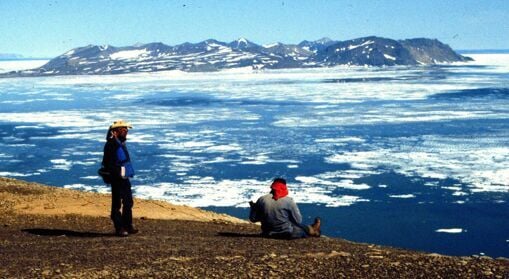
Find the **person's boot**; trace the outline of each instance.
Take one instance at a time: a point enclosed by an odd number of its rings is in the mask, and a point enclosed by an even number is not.
[[[120,229],[116,231],[116,235],[122,237],[127,237],[129,235],[128,231],[123,228]]]
[[[127,232],[130,234],[135,234],[139,232],[139,230],[134,228],[135,227],[131,227],[127,229]]]
[[[309,231],[309,235],[312,236],[319,237],[321,234],[320,228],[321,224],[321,221],[319,217],[316,217],[313,224],[309,226],[308,227]]]

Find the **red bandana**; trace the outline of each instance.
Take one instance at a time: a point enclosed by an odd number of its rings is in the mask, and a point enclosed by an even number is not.
[[[271,186],[273,197],[274,200],[277,200],[284,197],[288,195],[288,190],[286,184],[279,182],[274,182]]]

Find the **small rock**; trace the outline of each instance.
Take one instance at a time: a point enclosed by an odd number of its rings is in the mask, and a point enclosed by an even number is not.
[[[463,266],[468,264],[468,261],[464,260],[462,260],[458,262],[458,264],[463,265]]]
[[[278,265],[274,263],[268,263],[267,266],[272,269],[276,269],[274,270],[278,269]]]
[[[486,270],[482,272],[484,273],[483,274],[487,276],[491,276],[495,274],[490,270]]]
[[[434,253],[430,253],[432,254],[428,254],[428,256],[433,257],[438,257],[436,258],[445,257],[445,256],[440,254]]]
[[[342,251],[340,252],[338,252],[334,250],[329,254],[328,253],[328,257],[333,257],[337,256],[342,257],[350,257],[351,255],[350,253]]]

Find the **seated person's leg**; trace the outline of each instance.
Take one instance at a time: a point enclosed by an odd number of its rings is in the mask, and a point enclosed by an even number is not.
[[[319,237],[321,234],[321,228],[320,230],[321,225],[321,221],[319,217],[316,217],[313,224],[308,226],[304,226],[304,224],[301,228],[305,231],[307,237],[308,236]]]

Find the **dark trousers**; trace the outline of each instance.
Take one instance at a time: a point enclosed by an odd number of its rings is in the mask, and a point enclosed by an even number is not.
[[[280,239],[293,239],[304,238],[309,236],[309,229],[307,226],[299,224],[298,226],[294,225],[293,228],[293,232],[277,233],[263,233],[262,231],[262,235],[266,237]]]
[[[132,222],[132,214],[133,200],[130,181],[127,179],[122,179],[120,180],[116,180],[112,182],[112,195],[111,214],[111,218],[114,224],[116,230],[118,231],[122,228],[129,229],[133,227]]]

